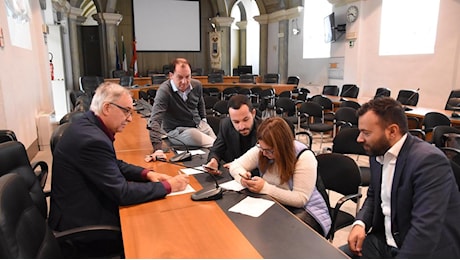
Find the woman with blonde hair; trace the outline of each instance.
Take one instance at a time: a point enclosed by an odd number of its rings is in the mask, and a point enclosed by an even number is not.
[[[329,231],[331,222],[327,203],[316,187],[317,177],[317,163],[315,155],[310,151],[306,145],[294,139],[291,129],[284,119],[280,117],[272,117],[264,120],[257,129],[257,144],[243,155],[231,163],[230,172],[233,178],[254,193],[268,194],[275,199],[292,210],[305,222],[318,232],[326,236]],[[259,167],[260,176],[251,176],[250,171]]]

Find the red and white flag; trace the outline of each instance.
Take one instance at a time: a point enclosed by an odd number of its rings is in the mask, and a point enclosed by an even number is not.
[[[131,62],[130,67],[133,68],[133,75],[134,77],[138,77],[139,75],[138,71],[137,58],[136,42],[134,39],[133,44],[133,54]]]

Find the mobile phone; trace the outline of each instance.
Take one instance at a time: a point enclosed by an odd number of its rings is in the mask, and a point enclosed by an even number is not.
[[[220,172],[217,168],[209,166],[203,164],[202,167],[207,170],[218,173],[220,173]]]
[[[252,180],[252,178],[251,177],[247,177],[247,176],[240,173],[239,175],[241,175],[239,176],[246,180]]]

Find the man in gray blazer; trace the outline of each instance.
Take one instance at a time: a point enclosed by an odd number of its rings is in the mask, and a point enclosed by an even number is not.
[[[407,118],[400,103],[388,97],[371,100],[358,110],[360,134],[356,140],[362,144],[370,156],[371,180],[368,190],[367,197],[358,215],[348,238],[349,249],[356,255],[365,258],[460,258],[460,226],[457,221],[460,216],[460,194],[451,167],[447,158],[439,149],[424,141],[408,133]]]

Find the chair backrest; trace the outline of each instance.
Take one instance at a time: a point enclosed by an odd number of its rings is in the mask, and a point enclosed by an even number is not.
[[[460,110],[460,91],[458,88],[457,90],[453,90],[451,91],[447,101],[444,109],[447,110]]]
[[[47,205],[44,194],[39,181],[33,170],[27,155],[26,150],[23,144],[17,141],[8,141],[10,142],[0,143],[0,176],[13,172],[19,174],[24,180],[26,184],[30,196],[44,218],[46,219],[47,215]]]
[[[162,70],[163,74],[167,77],[167,75],[169,75],[170,70],[171,72],[170,64],[166,64],[162,66]]]
[[[400,90],[398,93],[397,99],[396,100],[400,102],[403,106],[404,105],[416,106],[418,102],[419,98],[419,94],[417,91],[413,90]]]
[[[425,131],[432,131],[433,128],[440,125],[449,126],[451,125],[450,119],[445,115],[441,113],[437,112],[428,112],[424,117],[422,124]]]
[[[292,99],[285,97],[280,97],[276,100],[275,105],[277,115],[278,114],[282,114],[288,116],[294,116],[296,111],[295,103]]]
[[[324,110],[333,110],[333,104],[332,100],[327,97],[326,97],[322,95],[316,95],[310,98],[312,99],[308,100],[314,102],[322,106]]]
[[[78,97],[84,94],[85,93],[81,90],[72,90],[71,92],[70,90],[69,97],[73,107],[77,106],[76,105],[76,102]]]
[[[362,144],[357,142],[357,138],[361,131],[357,128],[344,128],[337,132],[333,140],[332,153],[350,154],[363,155],[367,155],[367,154]]]
[[[46,222],[46,218],[41,213],[31,198],[26,184],[21,176],[15,173],[8,173],[0,177],[0,257],[13,259],[22,258],[36,258],[41,259],[62,258],[60,247],[51,230]]]
[[[339,92],[339,89],[337,85],[324,85],[323,88],[322,94],[325,95],[327,95],[338,96]]]
[[[352,100],[345,100],[340,103],[340,107],[349,107],[357,110],[358,109],[362,106],[357,102]]]
[[[361,180],[359,167],[355,161],[351,158],[343,154],[335,153],[324,153],[316,156],[318,163],[318,170],[320,174],[325,187],[327,190],[331,190],[339,193],[343,195],[348,195],[357,194],[359,191],[359,187]]]
[[[340,95],[342,97],[358,98],[357,97],[359,93],[359,87],[358,87],[354,84],[344,84],[342,87]]]
[[[292,91],[286,90],[284,91],[283,91],[277,96],[280,97],[292,98]]]
[[[227,87],[222,91],[223,99],[229,100],[231,96],[238,94],[238,89],[234,87]]]
[[[340,107],[336,110],[335,114],[335,118],[337,126],[341,128],[340,129],[348,127],[357,127],[358,125],[358,118],[356,109],[355,109],[351,107]]]
[[[92,97],[94,95],[95,91],[100,84],[104,82],[104,78],[100,76],[84,76],[80,77],[80,89]]]
[[[432,143],[437,147],[444,147],[446,139],[444,135],[450,133],[460,134],[460,129],[450,126],[441,125],[433,128],[432,137]]]
[[[208,82],[211,83],[222,83],[223,81],[223,74],[221,73],[212,73],[208,74]]]
[[[242,83],[256,83],[256,75],[250,74],[241,74],[239,77],[239,82]]]
[[[119,83],[122,87],[123,86],[129,87],[133,85],[134,80],[133,76],[123,75],[125,76],[121,76],[120,79]]]
[[[378,87],[380,88],[377,88],[374,98],[374,99],[380,97],[389,97],[391,94],[391,90],[388,88],[382,87]]]
[[[129,74],[126,71],[122,70],[113,70],[112,73],[112,77],[115,78],[122,78],[120,77],[125,76]]]
[[[162,83],[167,80],[167,76],[162,74],[159,74],[151,76],[151,78],[152,84],[157,85]]]
[[[217,116],[221,116],[222,117],[227,115],[228,113],[228,100],[220,100],[216,102],[213,107],[214,114]]]
[[[203,69],[201,68],[195,68],[190,72],[192,72],[192,76],[201,76],[203,73]]]
[[[263,82],[266,83],[278,83],[276,84],[280,83],[280,74],[276,73],[268,73],[263,76]]]
[[[300,81],[300,77],[298,76],[289,76],[287,80],[286,84],[293,84],[298,85]]]
[[[14,131],[6,129],[2,130],[0,130],[0,143],[6,142],[9,141],[17,141],[17,138],[14,132]]]
[[[313,121],[313,123],[320,123],[324,122],[323,114],[323,107],[319,104],[315,102],[310,101],[306,101],[301,104],[298,110],[298,112],[302,115],[306,114],[307,116],[308,114],[309,119]]]
[[[208,109],[212,109],[215,103],[219,101],[220,99],[214,96],[204,96],[203,99],[204,97],[205,108]]]

